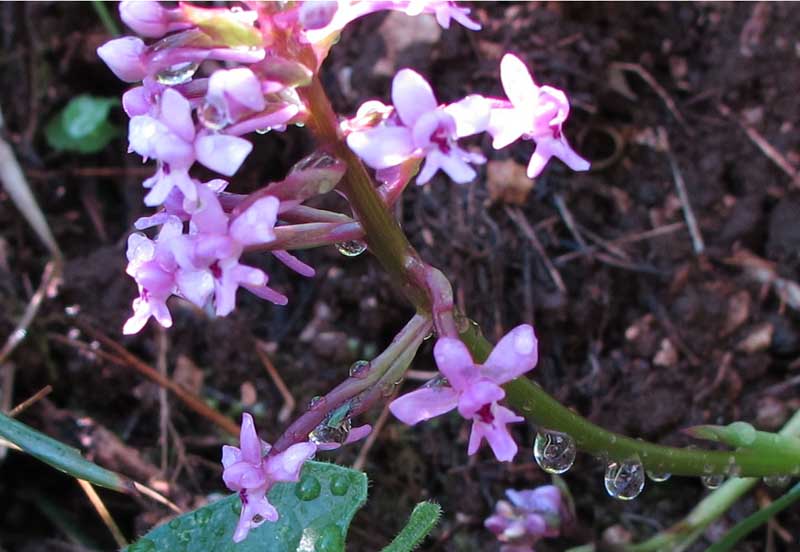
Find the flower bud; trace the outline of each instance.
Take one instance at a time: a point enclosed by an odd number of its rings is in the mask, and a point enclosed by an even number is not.
[[[324,28],[333,20],[338,8],[338,2],[331,0],[311,0],[303,2],[298,11],[298,21],[301,27],[306,30],[314,30]]]
[[[123,37],[118,39],[114,39],[97,48],[97,54],[106,64],[118,78],[126,82],[139,82],[146,76],[146,69],[142,59],[146,46],[141,39],[134,37]]]
[[[158,1],[152,0],[122,0],[119,5],[119,13],[124,23],[138,34],[146,37],[155,38],[159,38],[163,36],[170,30],[169,25],[170,20],[168,11],[162,7]]]

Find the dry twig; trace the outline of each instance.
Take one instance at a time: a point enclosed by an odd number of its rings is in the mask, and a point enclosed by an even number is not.
[[[52,385],[47,385],[33,395],[16,406],[8,412],[8,416],[13,418],[17,416],[46,396],[53,391]]]
[[[284,404],[279,411],[277,417],[278,421],[283,423],[288,420],[296,405],[296,401],[266,352],[267,344],[259,340],[255,340],[256,347],[255,348],[257,354],[263,365],[275,384],[284,401]]]
[[[611,64],[611,68],[635,73],[641,77],[656,93],[659,96],[676,119],[690,136],[693,135],[693,131],[679,111],[674,101],[665,90],[647,70],[639,64],[633,63],[616,62]]]
[[[547,255],[543,246],[536,235],[535,231],[530,225],[524,215],[519,208],[513,208],[506,205],[505,210],[508,215],[516,224],[537,252],[542,260],[553,282],[561,293],[566,293],[567,289],[559,272]]]
[[[352,467],[354,470],[363,470],[369,452],[375,443],[380,432],[386,423],[390,412],[389,410],[389,406],[397,393],[395,392],[387,401],[379,417],[375,423],[372,430],[361,449]]]
[[[96,491],[90,483],[81,479],[76,479],[82,489],[113,537],[116,543],[119,548],[124,548],[128,545],[127,541],[102,500]]]

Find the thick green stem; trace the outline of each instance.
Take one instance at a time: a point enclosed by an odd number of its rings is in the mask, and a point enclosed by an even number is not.
[[[781,455],[767,455],[751,450],[727,452],[667,447],[625,437],[601,428],[569,410],[525,377],[505,384],[507,402],[530,421],[540,427],[569,434],[581,450],[620,462],[636,456],[649,470],[680,475],[735,474],[746,476],[760,476],[788,474],[798,467],[799,458],[790,459]],[[439,279],[425,277],[433,269],[424,264],[383,202],[363,164],[349,149],[340,134],[337,120],[319,80],[315,78],[311,85],[303,89],[310,115],[309,126],[323,143],[337,158],[345,161],[348,169],[339,187],[348,198],[365,233],[370,250],[420,312],[431,312],[437,292],[434,288],[443,286]],[[493,346],[471,325],[461,336],[478,362],[483,362]]]

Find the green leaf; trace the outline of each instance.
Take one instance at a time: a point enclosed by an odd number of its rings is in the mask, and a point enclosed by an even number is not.
[[[202,550],[227,552],[342,552],[348,527],[356,511],[365,503],[367,494],[367,479],[364,473],[332,464],[311,461],[305,464],[298,483],[279,483],[274,486],[267,497],[281,515],[277,523],[266,522],[251,531],[246,539],[239,544],[233,543],[232,536],[239,517],[241,505],[239,495],[233,495],[176,518],[154,529],[128,548],[126,552],[176,552]]]
[[[100,486],[126,493],[131,491],[132,485],[131,481],[116,473],[105,469],[83,458],[79,451],[60,442],[0,412],[0,436],[17,445],[24,451],[49,465],[74,477],[85,480]]]
[[[117,99],[98,97],[87,95],[81,95],[72,99],[63,110],[56,115],[47,125],[45,129],[45,136],[50,146],[59,151],[70,151],[88,154],[95,153],[102,150],[120,131],[107,120],[111,109],[119,103]]]

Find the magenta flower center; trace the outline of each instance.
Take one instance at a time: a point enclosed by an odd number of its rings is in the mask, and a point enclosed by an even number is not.
[[[494,417],[491,411],[491,403],[487,403],[482,406],[475,414],[485,423],[491,424],[494,420]]]

